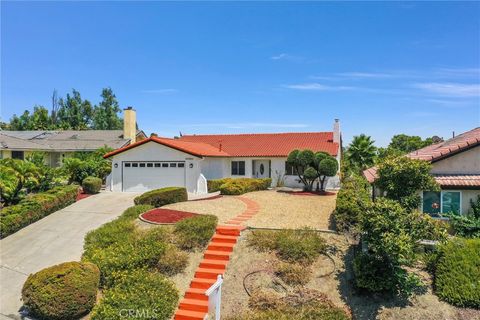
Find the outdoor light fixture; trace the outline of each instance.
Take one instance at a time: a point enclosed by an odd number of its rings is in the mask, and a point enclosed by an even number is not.
[[[190,163],[189,166],[189,168],[193,168],[193,163]]]
[[[116,168],[118,168],[118,163],[115,163],[114,166]]]

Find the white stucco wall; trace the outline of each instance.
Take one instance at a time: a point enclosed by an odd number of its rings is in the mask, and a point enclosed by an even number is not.
[[[147,143],[123,152],[112,157],[112,169],[110,191],[122,192],[122,169],[124,161],[185,161],[186,179],[186,187],[188,192],[195,192],[197,181],[201,171],[200,165],[201,159],[191,155],[159,144],[154,142],[147,142]],[[191,163],[194,168],[189,168]],[[117,168],[115,168],[115,164],[117,164]]]
[[[433,163],[431,173],[436,174],[480,174],[480,145],[469,150],[462,152],[458,154]]]

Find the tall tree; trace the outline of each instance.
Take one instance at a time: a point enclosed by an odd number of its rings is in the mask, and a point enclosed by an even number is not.
[[[424,140],[418,136],[411,136],[403,134],[399,134],[394,136],[393,136],[391,141],[388,147],[393,149],[398,150],[404,153],[408,153],[419,149],[434,143],[434,138],[427,138]]]
[[[9,129],[12,130],[46,130],[51,128],[51,121],[48,110],[42,106],[35,106],[32,114],[27,110],[20,116],[15,115],[11,118]]]
[[[99,105],[95,107],[93,119],[93,129],[100,130],[107,130],[122,129],[122,120],[118,115],[121,111],[119,104],[114,93],[111,88],[104,88],[101,94],[102,100]]]
[[[363,170],[373,165],[375,161],[376,153],[377,149],[374,145],[374,141],[372,140],[370,136],[366,136],[365,134],[362,134],[354,137],[347,150],[346,155],[348,159],[349,163],[359,170]]]
[[[67,94],[66,99],[61,98],[59,101],[59,109],[57,114],[59,122],[59,126],[63,129],[81,130],[85,130],[89,128],[92,122],[93,110],[91,103],[87,100],[82,100],[80,93],[74,89],[72,89],[72,95]]]

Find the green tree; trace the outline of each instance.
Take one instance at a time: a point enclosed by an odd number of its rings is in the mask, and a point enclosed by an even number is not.
[[[404,153],[408,153],[419,149],[429,145],[433,143],[433,138],[428,138],[424,140],[418,136],[411,136],[403,134],[400,134],[393,136],[389,145],[389,148],[398,150]]]
[[[16,114],[11,118],[9,129],[12,130],[47,130],[51,128],[52,124],[48,111],[45,107],[41,106],[35,106],[32,115],[27,109],[19,118]]]
[[[80,130],[84,130],[88,129],[91,125],[93,114],[93,109],[91,103],[87,100],[83,100],[79,92],[72,88],[72,95],[68,94],[65,99],[61,98],[58,103],[59,103],[59,109],[57,114],[57,118],[59,123],[58,125],[63,129]]]
[[[377,149],[374,145],[374,141],[372,140],[370,136],[366,136],[365,134],[362,134],[354,137],[348,148],[346,153],[346,157],[351,165],[357,170],[354,171],[361,171],[374,165]]]
[[[40,174],[37,167],[31,162],[15,159],[4,159],[0,161],[0,196],[3,202],[8,205],[16,203],[21,200],[23,196],[29,192],[37,186],[39,182]]]
[[[408,210],[411,211],[419,207],[421,202],[419,191],[425,190],[430,191],[435,191],[439,190],[439,186],[430,173],[432,167],[430,163],[426,161],[416,159],[412,159],[405,156],[394,158],[388,158],[378,166],[377,174],[379,178],[375,181],[375,185],[385,192],[385,196],[390,199],[398,201]]]
[[[324,152],[319,152],[315,153],[312,151],[307,149],[302,151],[294,150],[290,153],[287,159],[287,163],[294,167],[300,181],[304,184],[305,190],[312,191],[314,182],[318,180],[321,187],[317,184],[317,190],[321,190],[324,191],[325,183],[327,178],[335,175],[338,170],[338,163],[336,159]]]
[[[338,163],[336,159],[327,153],[323,152],[317,152],[314,156],[313,166],[316,170],[317,177],[320,184],[320,187],[317,183],[317,191],[325,191],[325,183],[329,176],[330,177],[335,176],[338,170]]]
[[[121,111],[119,104],[114,93],[111,88],[104,88],[101,94],[102,100],[97,107],[95,106],[93,118],[93,129],[100,130],[107,130],[122,129],[122,120],[118,115]]]

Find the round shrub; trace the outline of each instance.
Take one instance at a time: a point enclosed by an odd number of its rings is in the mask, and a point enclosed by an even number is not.
[[[207,183],[209,192],[213,192],[220,191],[224,195],[240,195],[249,192],[264,190],[268,189],[271,186],[272,180],[271,178],[226,178],[222,179],[208,180]]]
[[[314,262],[322,252],[326,251],[326,242],[318,233],[308,229],[302,229],[300,230],[285,230],[279,231],[277,238],[277,254],[281,259],[293,262],[305,263],[308,264]]]
[[[187,201],[188,199],[188,195],[186,189],[182,187],[167,187],[146,192],[139,196],[134,199],[134,203],[137,205],[151,205],[155,207],[160,207],[168,204]]]
[[[176,241],[179,247],[183,249],[187,249],[201,248],[205,246],[209,241],[213,235],[215,231],[218,219],[216,216],[210,215],[199,215],[179,221],[175,225],[174,233],[176,237]]]
[[[443,300],[458,306],[480,308],[480,239],[455,239],[440,247],[439,258],[435,272],[435,290],[437,295]]]
[[[64,320],[78,319],[89,312],[95,304],[100,275],[97,267],[91,263],[67,262],[44,269],[28,277],[22,289],[22,298],[25,305],[34,316],[40,319]]]
[[[396,285],[393,269],[389,267],[388,261],[365,253],[361,253],[354,258],[353,264],[353,268],[355,279],[355,283],[358,288],[364,289],[373,292],[393,291]]]
[[[101,188],[102,184],[102,179],[95,177],[90,176],[83,179],[82,184],[83,191],[88,194],[94,194],[99,192]]]
[[[178,302],[179,298],[179,294],[173,283],[160,274],[156,273],[152,273],[142,269],[119,273],[115,275],[114,286],[104,291],[104,296],[100,303],[96,305],[91,314],[91,320],[120,319],[134,319],[132,318],[165,320],[171,318]]]

